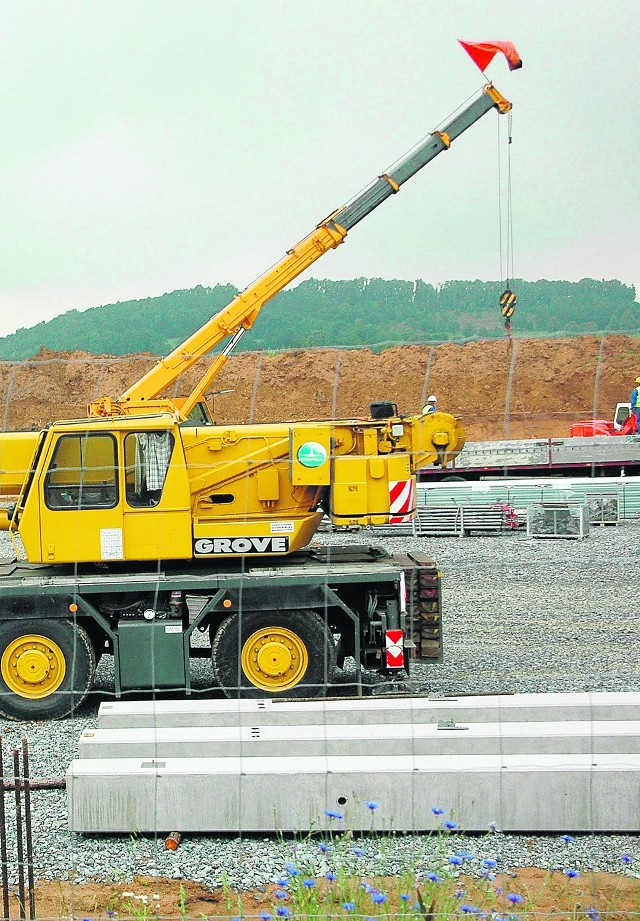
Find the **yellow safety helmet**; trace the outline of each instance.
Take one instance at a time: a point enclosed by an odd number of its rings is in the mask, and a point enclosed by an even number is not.
[[[640,384],[640,377],[636,377],[635,382],[635,383]]]

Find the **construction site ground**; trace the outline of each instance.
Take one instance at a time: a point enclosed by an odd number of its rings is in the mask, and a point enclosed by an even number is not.
[[[611,921],[629,921],[640,916],[638,907],[639,885],[637,878],[602,872],[587,872],[570,879],[561,869],[553,871],[534,868],[520,868],[499,873],[493,882],[463,876],[441,884],[420,893],[425,910],[410,911],[399,897],[404,890],[400,881],[393,879],[368,880],[389,897],[374,916],[388,919],[392,911],[401,917],[448,918],[463,917],[469,906],[502,917],[556,921],[601,917]],[[38,918],[100,919],[209,918],[243,919],[277,918],[276,906],[286,907],[287,903],[277,900],[274,895],[275,885],[243,893],[210,889],[194,881],[149,876],[127,881],[108,883],[41,882],[37,885],[35,902]],[[319,912],[326,918],[344,915],[343,898],[327,898]],[[510,893],[521,895],[523,901],[515,906],[507,899]],[[11,917],[18,918],[18,906],[14,896]],[[319,890],[328,888],[327,882],[319,880]],[[312,917],[310,909],[298,917]],[[415,888],[411,894],[415,900],[419,896]],[[357,887],[361,880],[353,879],[353,885]],[[465,894],[456,896],[456,890]]]

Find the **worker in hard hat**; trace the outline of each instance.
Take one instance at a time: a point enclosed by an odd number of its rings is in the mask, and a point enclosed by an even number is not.
[[[636,432],[640,434],[640,377],[636,377],[635,382],[635,386],[631,394],[630,403],[630,414],[635,414],[636,422]]]
[[[431,413],[436,411],[437,407],[437,400],[436,396],[432,394],[427,399],[426,403],[422,409],[422,414],[426,414]]]

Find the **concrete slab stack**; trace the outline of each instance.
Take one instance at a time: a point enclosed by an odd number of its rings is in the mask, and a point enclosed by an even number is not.
[[[306,831],[310,829],[369,829],[373,817],[366,802],[377,801],[376,828],[389,831],[427,831],[439,825],[431,807],[441,807],[467,831],[485,831],[492,822],[505,831],[640,831],[640,693],[518,695],[432,699],[422,697],[310,701],[180,701],[108,703],[101,705],[97,727],[81,734],[78,758],[68,767],[67,778],[70,829],[77,832],[227,832]]]

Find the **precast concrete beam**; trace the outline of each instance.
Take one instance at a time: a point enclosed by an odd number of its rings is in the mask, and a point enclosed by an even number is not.
[[[366,725],[321,725],[211,726],[140,728],[109,728],[85,729],[80,738],[78,752],[81,759],[112,758],[165,758],[276,757],[285,752],[301,756],[317,756],[429,755],[604,754],[640,754],[640,723],[630,720],[582,721],[478,723],[460,722],[440,724],[381,723],[376,729]]]
[[[640,711],[640,693],[624,692],[595,692],[591,693],[525,694],[435,698],[411,697],[326,699],[303,701],[269,699],[259,700],[181,700],[104,702],[100,705],[98,723],[101,728],[122,728],[200,726],[254,726],[310,724],[329,725],[343,724],[377,726],[389,723],[436,723],[447,720],[496,723],[529,721],[636,720]]]
[[[171,831],[221,833],[360,829],[369,830],[374,817],[378,831],[417,832],[441,827],[430,810],[435,806],[443,809],[466,831],[486,831],[492,822],[504,831],[555,832],[637,832],[640,827],[640,755],[521,754],[517,755],[380,756],[249,758],[128,759],[74,760],[66,774],[70,829],[75,832],[96,833],[166,832]],[[380,804],[373,818],[366,804],[373,799]],[[329,819],[327,810],[339,813],[344,819]]]

